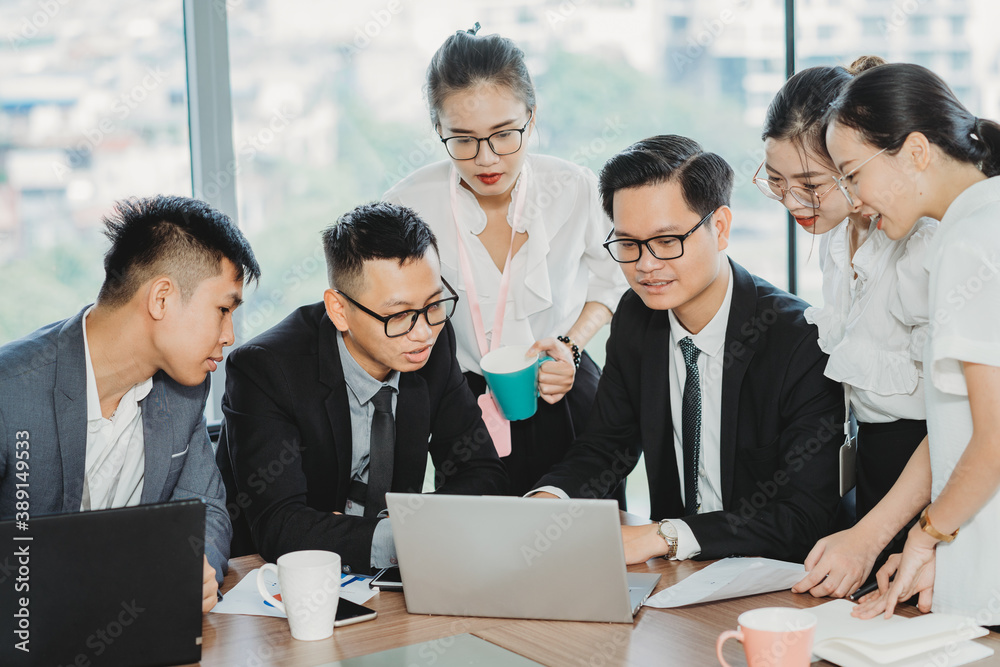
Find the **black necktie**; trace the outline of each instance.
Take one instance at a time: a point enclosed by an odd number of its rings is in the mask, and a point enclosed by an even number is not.
[[[385,494],[390,490],[393,473],[393,462],[395,438],[395,426],[392,411],[392,388],[384,385],[371,400],[376,410],[372,418],[369,461],[369,470],[364,517],[375,517],[386,508]]]
[[[682,403],[682,446],[684,462],[685,515],[692,515],[698,512],[700,505],[698,501],[698,485],[700,457],[702,414],[700,378],[697,362],[700,350],[689,337],[685,337],[679,343],[685,361],[686,375]]]

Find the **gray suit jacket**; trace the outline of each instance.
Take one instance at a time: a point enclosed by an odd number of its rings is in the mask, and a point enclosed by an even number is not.
[[[82,322],[85,309],[73,317],[42,328],[25,337],[0,347],[0,519],[13,519],[16,509],[17,461],[16,453],[27,449],[30,516],[79,511],[82,499],[87,437],[87,394]],[[145,464],[141,504],[198,498],[207,504],[204,551],[221,584],[228,560],[232,530],[225,503],[225,491],[207,431],[204,413],[211,379],[196,387],[182,386],[161,371],[154,376],[151,392],[140,403],[143,427]],[[202,536],[192,536],[192,544],[200,546]],[[16,447],[17,441],[29,443]]]

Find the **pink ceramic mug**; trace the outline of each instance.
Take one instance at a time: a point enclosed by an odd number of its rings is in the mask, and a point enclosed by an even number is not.
[[[730,667],[722,656],[722,645],[731,637],[743,643],[749,667],[807,667],[811,660],[811,651],[817,620],[813,614],[804,610],[781,607],[771,607],[748,611],[738,617],[738,630],[722,632],[717,641],[717,657],[722,665]]]

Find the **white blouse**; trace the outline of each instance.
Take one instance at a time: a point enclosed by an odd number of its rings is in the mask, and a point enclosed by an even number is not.
[[[531,344],[545,337],[564,335],[577,320],[586,302],[600,302],[613,312],[628,286],[621,270],[602,246],[612,227],[600,204],[596,177],[589,169],[552,156],[529,155],[513,192],[507,218],[510,225],[519,188],[528,186],[518,231],[526,232],[529,238],[511,259],[511,277],[504,316],[503,345]],[[391,188],[382,199],[414,209],[435,233],[441,257],[443,278],[459,293],[460,299],[452,320],[458,343],[457,356],[462,370],[481,373],[478,362],[481,356],[473,326],[466,284],[461,275],[455,226],[449,193],[451,161],[443,161],[418,169]],[[477,235],[484,230],[488,220],[474,195],[464,187],[458,187],[457,212],[470,262],[487,339],[491,337],[501,278],[501,273]]]
[[[923,217],[904,240],[893,241],[874,226],[854,255],[852,268],[849,253],[849,229],[846,220],[820,238],[820,264],[823,275],[824,304],[822,308],[812,307],[805,311],[806,320],[818,326],[820,348],[830,356],[825,372],[826,376],[851,387],[851,405],[858,420],[863,423],[883,423],[903,419],[925,420],[922,362],[922,347],[928,322],[927,271],[923,265],[928,246],[937,228],[937,221]]]
[[[972,185],[954,200],[947,211],[927,255],[926,264],[930,272],[930,312],[934,315],[923,358],[931,380],[927,386],[927,415],[932,476],[931,499],[937,499],[972,437],[973,425],[962,362],[1000,367],[1000,176]],[[1000,591],[1000,567],[996,567],[1000,544],[1000,493],[994,493],[986,504],[964,525],[954,543],[937,545],[936,572],[932,611],[974,616],[979,625],[1000,625],[1000,612],[996,597]]]

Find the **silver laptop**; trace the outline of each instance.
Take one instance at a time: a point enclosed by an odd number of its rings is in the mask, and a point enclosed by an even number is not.
[[[617,502],[610,500],[565,500],[388,493],[386,497],[399,562],[407,610],[411,613],[468,616],[630,623],[659,580],[660,574],[626,572]]]

